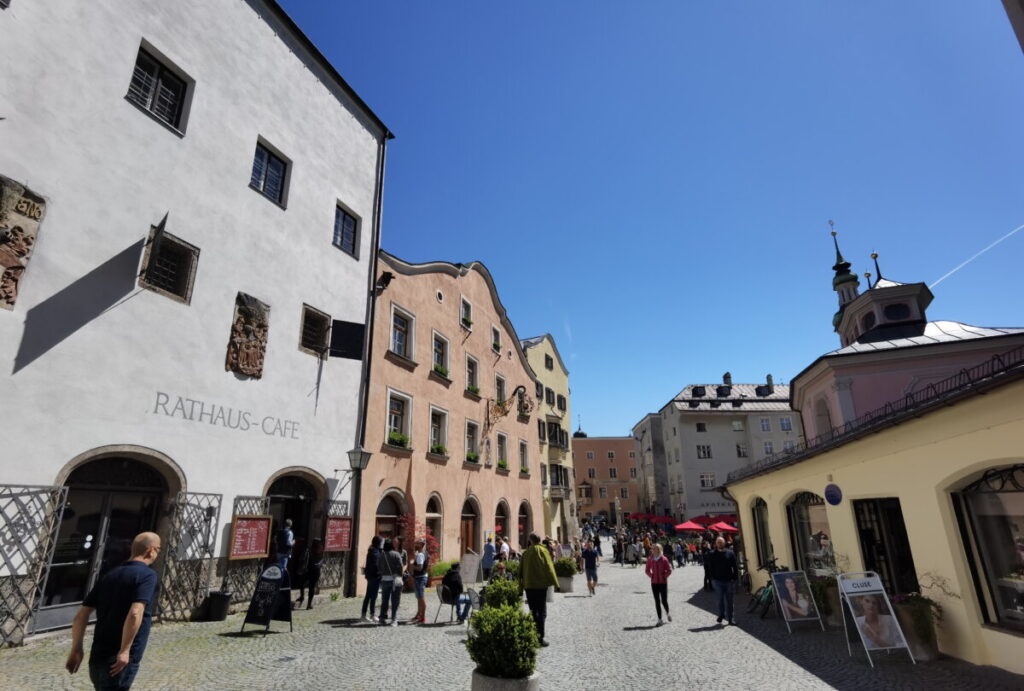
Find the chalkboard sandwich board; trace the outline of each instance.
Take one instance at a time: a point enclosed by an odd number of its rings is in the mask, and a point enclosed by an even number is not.
[[[264,569],[255,587],[241,630],[243,633],[246,624],[264,625],[268,631],[272,620],[289,622],[289,630],[292,630],[291,592],[288,572],[276,565],[271,565]]]

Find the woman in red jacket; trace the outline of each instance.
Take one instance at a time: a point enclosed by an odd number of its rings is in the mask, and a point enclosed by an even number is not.
[[[667,581],[672,571],[671,562],[663,555],[661,545],[656,543],[652,547],[652,553],[646,563],[646,575],[651,579],[651,587],[655,602],[658,619],[657,626],[662,626],[662,606],[664,606],[665,614],[670,623],[672,619],[669,610],[667,595]]]

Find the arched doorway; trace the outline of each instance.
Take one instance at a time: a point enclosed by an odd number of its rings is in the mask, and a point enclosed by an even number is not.
[[[400,498],[393,494],[388,494],[381,499],[376,510],[375,530],[375,534],[384,538],[392,538],[399,534],[399,520],[403,513],[402,507],[399,502]]]
[[[427,530],[427,534],[433,538],[436,542],[438,554],[443,554],[443,520],[442,507],[439,499],[436,495],[429,498],[426,509],[425,523]]]
[[[275,543],[272,547],[272,556],[276,547],[277,534],[285,519],[292,519],[292,529],[295,540],[304,543],[312,537],[311,531],[318,527],[313,525],[314,509],[317,498],[317,492],[313,484],[304,477],[296,474],[288,474],[275,479],[266,492],[270,499],[269,512],[273,519],[272,535]]]
[[[163,475],[146,462],[123,457],[108,457],[88,461],[74,468],[67,478],[68,495],[38,615],[35,620],[35,631],[69,625],[80,603],[102,575],[129,559],[132,539],[140,532],[157,531],[167,502],[169,487]]]
[[[814,576],[833,576],[835,563],[834,548],[831,542],[831,533],[824,498],[814,493],[805,491],[796,494],[787,506],[789,524],[796,570],[803,570]]]
[[[466,499],[463,505],[461,513],[460,541],[462,554],[469,552],[480,553],[478,541],[479,515],[476,507],[474,503],[471,499]]]
[[[518,529],[519,547],[520,552],[528,546],[528,537],[532,529],[532,521],[528,503],[524,501],[521,503],[518,514]]]
[[[498,503],[496,510],[494,522],[495,526],[495,533],[499,536],[503,537],[508,537],[509,533],[509,509],[506,502],[503,500]]]

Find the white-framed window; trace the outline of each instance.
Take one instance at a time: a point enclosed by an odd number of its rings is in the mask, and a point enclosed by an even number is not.
[[[696,431],[699,433],[703,433],[707,431],[707,427],[706,423],[702,422],[697,422],[696,425]]]
[[[741,432],[745,431],[745,424],[743,420],[733,420],[731,423],[732,430],[737,432]]]
[[[701,489],[711,489],[715,487],[715,473],[711,472],[706,473],[700,473],[700,483]]]
[[[783,450],[787,452],[793,452],[796,447],[796,442],[792,440],[787,440],[783,442]]]
[[[763,416],[760,420],[760,428],[762,432],[771,432],[771,419]]]
[[[792,419],[789,417],[783,417],[779,419],[780,430],[785,431],[792,431]]]
[[[766,455],[770,455],[774,453],[773,446],[773,442],[769,440],[764,442],[763,445],[764,452]]]
[[[433,330],[432,366],[434,371],[443,376],[447,377],[449,373],[449,343],[448,339],[438,332]]]
[[[615,452],[613,451],[608,451],[607,454],[607,458],[610,459],[614,459],[615,457]]]
[[[479,435],[479,425],[474,421],[467,419],[465,426],[465,449],[467,456],[467,460],[470,460],[471,455],[475,456],[474,461],[478,463],[479,459],[480,440]]]
[[[599,494],[599,498],[607,498],[608,496],[608,491],[606,487],[600,487],[598,488]]]
[[[594,459],[594,452],[592,451],[587,451],[586,454],[586,458],[589,459]]]
[[[357,218],[340,204],[336,204],[332,244],[351,256],[358,258],[359,223]]]
[[[448,422],[448,415],[446,411],[435,406],[431,406],[430,411],[430,452],[438,454],[447,454]]]
[[[492,334],[492,349],[496,352],[500,352],[501,348],[501,334],[500,329],[492,326],[491,332]]]
[[[609,470],[609,478],[612,479],[617,479],[617,469],[614,467],[610,467]]]
[[[629,497],[629,491],[627,487],[624,487],[620,488],[620,497],[624,499],[628,499]]]
[[[637,477],[637,469],[635,468],[630,468],[629,470],[629,474],[631,479],[636,479]]]
[[[397,391],[388,389],[387,443],[396,446],[406,447],[410,446],[411,428],[412,397]]]
[[[508,449],[507,436],[502,433],[497,433],[496,437],[497,445],[497,460],[499,464],[503,463],[507,466],[508,460]]]
[[[397,355],[412,360],[413,349],[414,327],[415,320],[412,314],[392,304],[392,318],[391,351]]]
[[[265,141],[257,140],[250,180],[250,187],[259,192],[266,197],[281,206],[285,205],[287,194],[287,186],[289,175],[290,162],[278,152],[273,150]]]
[[[477,360],[471,356],[467,355],[466,358],[466,389],[474,393],[479,393],[478,372],[479,367]]]
[[[472,316],[473,312],[471,303],[464,297],[462,296],[460,306],[460,322],[463,327],[471,330],[472,324],[473,323]]]
[[[524,440],[519,440],[519,456],[520,468],[521,470],[529,468],[528,448],[528,443]]]
[[[588,468],[587,471],[587,477],[590,479],[596,479],[596,469],[594,468]]]
[[[126,99],[159,121],[169,126],[180,134],[184,132],[190,79],[183,78],[183,73],[166,61],[157,57],[144,47],[140,47],[133,70]]]
[[[708,459],[712,458],[712,451],[710,445],[696,445],[697,457],[699,459]]]
[[[500,402],[504,402],[506,399],[506,380],[502,375],[496,374],[495,377],[495,399]]]
[[[736,453],[738,458],[744,458],[748,457],[748,452],[746,444],[736,444]]]

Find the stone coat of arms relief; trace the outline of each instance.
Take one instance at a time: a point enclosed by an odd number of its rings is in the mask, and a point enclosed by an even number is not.
[[[253,297],[240,292],[237,296],[225,367],[229,371],[258,379],[262,376],[269,326],[270,307]]]
[[[19,284],[27,268],[45,210],[45,201],[21,185],[0,175],[0,308],[12,310],[17,299]]]

